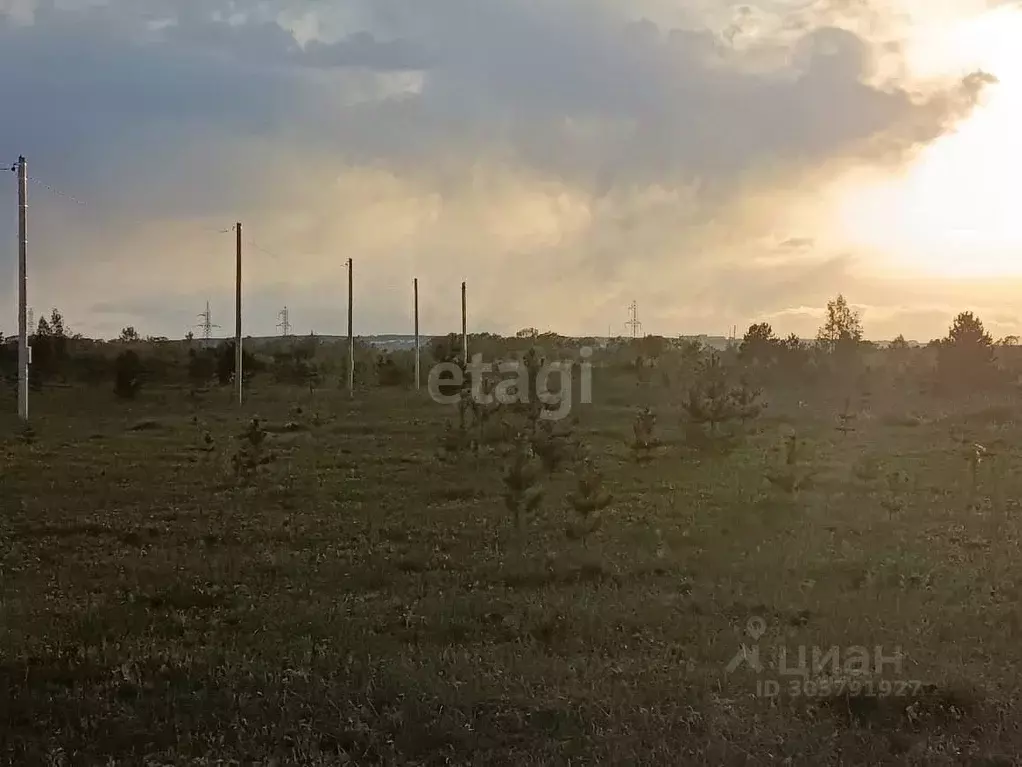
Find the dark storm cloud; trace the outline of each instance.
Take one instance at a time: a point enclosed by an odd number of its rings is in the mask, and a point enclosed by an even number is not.
[[[858,148],[865,139],[908,125],[915,126],[907,140],[924,142],[939,134],[948,119],[966,109],[974,93],[968,90],[916,105],[905,91],[881,91],[861,83],[868,56],[866,44],[850,32],[827,27],[806,33],[791,52],[792,67],[782,72],[749,72],[734,65],[728,52],[710,32],[661,29],[650,21],[623,22],[599,7],[559,1],[543,7],[517,0],[490,3],[444,0],[413,6],[381,0],[367,7],[366,17],[400,36],[385,40],[366,30],[354,30],[334,42],[310,41],[304,48],[278,22],[258,18],[230,23],[202,13],[199,6],[150,3],[133,18],[115,15],[124,2],[76,13],[51,10],[38,16],[36,25],[0,29],[0,99],[20,106],[20,119],[0,127],[0,146],[20,147],[41,159],[57,154],[69,161],[104,157],[157,125],[174,124],[189,141],[200,140],[196,132],[256,134],[320,143],[359,158],[427,163],[438,151],[485,149],[602,189],[615,183],[676,181],[695,176],[717,184],[770,163],[810,163]],[[423,89],[398,100],[367,97],[344,105],[346,81],[317,79],[309,68],[361,69],[374,72],[423,71]],[[153,32],[144,23],[168,14],[176,23]]]

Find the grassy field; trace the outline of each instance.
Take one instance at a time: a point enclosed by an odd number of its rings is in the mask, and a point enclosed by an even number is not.
[[[750,441],[728,459],[697,459],[680,450],[680,411],[660,391],[639,391],[633,381],[596,381],[594,403],[578,407],[578,430],[597,457],[614,498],[609,519],[587,549],[565,535],[572,470],[545,479],[545,501],[518,535],[502,502],[503,458],[487,455],[447,464],[436,460],[440,431],[453,410],[404,391],[366,391],[351,402],[343,392],[256,388],[241,410],[219,390],[194,403],[184,392],[145,390],[133,404],[116,403],[106,391],[51,390],[33,397],[34,439],[24,438],[5,399],[0,487],[0,632],[0,759],[17,764],[597,764],[1006,764],[1022,751],[1019,728],[1020,588],[1021,407],[1009,402],[930,404],[890,395],[858,413],[848,434],[834,429],[839,404],[774,400]],[[798,688],[770,662],[776,651],[838,647],[843,658],[858,646],[902,653],[900,668],[866,677],[850,674]],[[796,498],[772,488],[764,477],[786,428],[802,436],[813,483]],[[227,455],[253,413],[266,420],[273,459],[246,485],[231,480]],[[653,404],[664,445],[648,465],[635,464],[627,446],[638,401]],[[990,447],[972,493],[969,466],[952,432]],[[726,668],[743,645],[758,648],[766,669]],[[907,482],[897,494],[877,478],[896,468]],[[764,696],[764,680],[780,681],[780,695]]]

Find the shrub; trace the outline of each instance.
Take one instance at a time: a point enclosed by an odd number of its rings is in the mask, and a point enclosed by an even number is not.
[[[460,367],[462,372],[460,385],[449,379],[442,379],[437,384],[438,393],[445,397],[455,396],[465,388],[471,385],[467,371],[467,365],[461,358],[461,344],[459,335],[452,333],[444,337],[433,338],[429,345],[429,354],[435,365],[446,364],[454,364]]]
[[[236,363],[235,358],[236,343],[232,340],[222,344],[216,349],[216,377],[221,386],[227,385],[232,381]],[[246,379],[256,372],[262,365],[242,346],[242,374]]]
[[[200,352],[193,349],[188,349],[188,377],[193,386],[202,386],[207,384],[212,380],[217,369],[217,359],[205,349]]]
[[[121,399],[133,399],[141,386],[144,369],[139,357],[133,350],[127,350],[120,353],[115,360],[115,395]]]
[[[398,361],[393,354],[384,354],[377,357],[375,368],[377,383],[383,387],[397,387],[408,386],[414,383],[414,368]]]
[[[435,364],[439,364],[459,361],[461,357],[462,347],[461,338],[459,334],[455,333],[449,333],[448,335],[434,338],[429,344],[429,354]]]

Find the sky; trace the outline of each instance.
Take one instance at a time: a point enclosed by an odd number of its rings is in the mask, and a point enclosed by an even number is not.
[[[236,220],[243,223],[245,335],[273,335],[285,305],[295,333],[344,334],[346,319],[346,258],[354,258],[355,334],[412,332],[412,279],[419,278],[421,330],[435,335],[460,329],[460,284],[467,281],[470,330],[509,333],[528,325],[569,335],[623,334],[632,300],[647,333],[720,335],[765,320],[780,334],[815,335],[828,299],[841,292],[861,311],[867,337],[927,339],[944,335],[956,312],[972,309],[995,336],[1022,333],[1022,224],[1012,196],[1022,159],[1014,148],[1022,119],[1022,11],[1004,2],[926,0],[778,0],[753,4],[716,0],[363,0],[0,0],[0,212],[0,315],[0,332],[16,332],[17,186],[9,165],[25,154],[29,173],[29,301],[37,317],[57,306],[74,331],[112,338],[127,324],[148,335],[183,336],[210,301],[214,322],[233,332]]]

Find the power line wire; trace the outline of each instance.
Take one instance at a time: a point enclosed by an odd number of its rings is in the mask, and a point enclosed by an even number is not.
[[[85,206],[85,203],[81,200],[69,194],[63,192],[49,185],[42,181],[31,176],[26,176],[26,179],[31,182],[46,189],[56,195],[69,200],[79,205]]]
[[[94,206],[75,196],[65,192],[35,177],[26,175],[26,180],[45,189],[53,195],[70,201],[87,209],[95,209]],[[288,260],[283,255],[260,245],[251,239],[245,240],[248,246],[278,261],[284,261]],[[237,224],[224,229],[214,229],[207,227],[195,227],[203,231],[220,235],[235,232],[237,228]],[[17,173],[20,164],[16,162],[8,166],[2,166],[13,173]],[[348,266],[347,262],[344,263],[346,270]]]
[[[32,176],[26,176],[27,180],[46,189],[53,194],[66,199],[84,207],[92,208],[93,206],[78,198],[72,195],[62,191],[43,181]],[[279,260],[285,260],[284,256],[260,245],[253,240],[250,239],[245,242],[256,250]],[[225,229],[213,229],[206,227],[197,227],[205,231],[218,234],[227,234],[235,231],[236,225],[233,225]],[[18,164],[14,163],[8,168],[4,168],[12,172],[17,172]]]
[[[254,249],[279,260],[287,260],[287,257],[277,252],[268,249],[258,244],[252,240],[246,240],[246,244]],[[347,270],[348,264],[346,260],[342,266]]]
[[[247,240],[246,244],[258,251],[259,251],[276,259],[284,260],[284,257],[277,253],[269,250],[259,245],[251,240]]]
[[[32,176],[26,176],[26,180],[49,191],[56,196],[66,199],[76,204],[87,208],[94,209],[94,206],[72,195],[62,191],[43,181]],[[226,234],[235,230],[233,225],[226,229],[214,229],[202,226],[197,226],[196,228],[206,232],[220,234]],[[16,173],[18,168],[17,162],[8,167],[4,166],[6,170]]]

